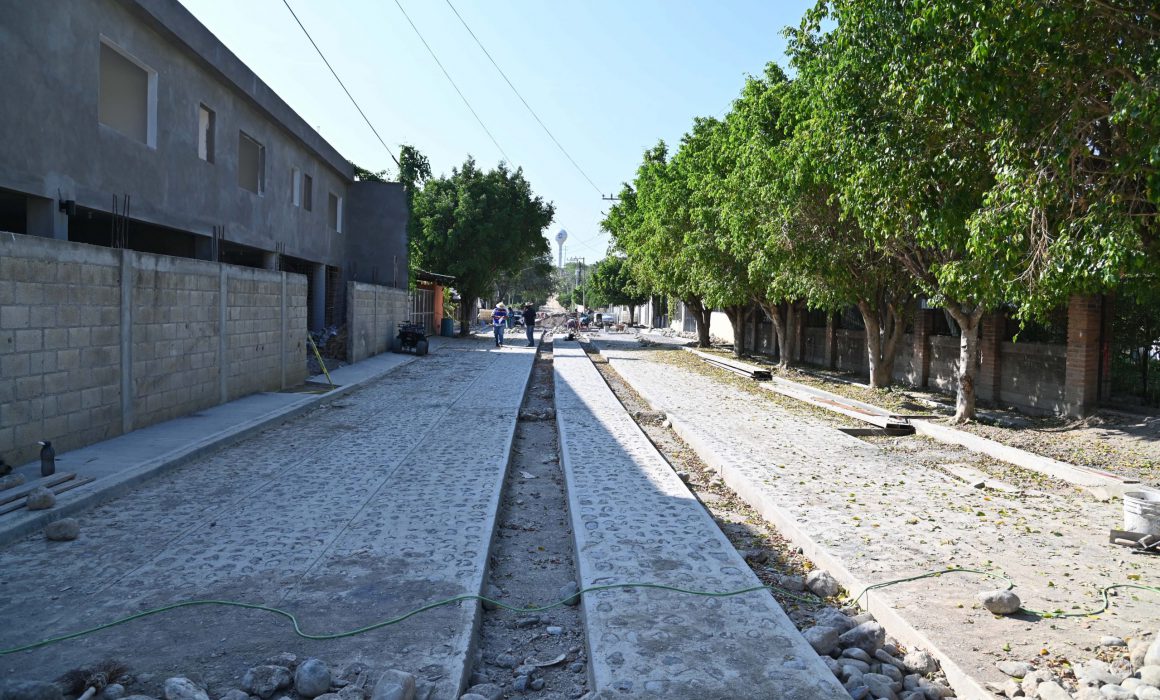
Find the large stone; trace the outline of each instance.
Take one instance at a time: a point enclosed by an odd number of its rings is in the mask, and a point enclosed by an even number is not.
[[[489,683],[472,686],[466,692],[479,695],[489,700],[502,700],[503,696],[503,689],[497,685]]]
[[[298,666],[295,672],[294,681],[297,694],[305,698],[314,698],[325,693],[330,689],[331,679],[331,672],[325,663],[315,658],[309,658]]]
[[[839,632],[845,632],[853,628],[856,624],[853,619],[836,609],[829,607],[823,607],[815,616],[815,625],[832,627],[839,630]]]
[[[53,541],[71,541],[76,539],[79,535],[79,522],[74,518],[64,518],[52,522],[45,526],[45,535],[48,540]]]
[[[1146,666],[1160,665],[1160,636],[1158,636],[1149,646],[1144,656],[1143,665]]]
[[[873,662],[873,657],[864,650],[854,647],[843,650],[841,656],[842,658],[855,659],[868,665]]]
[[[20,474],[12,474],[1,478],[0,479],[0,491],[19,486],[24,484],[26,480],[24,476]]]
[[[108,685],[101,691],[100,696],[103,700],[120,700],[125,696],[126,692],[125,688],[122,684],[116,683],[112,683]]]
[[[242,686],[244,690],[265,700],[271,698],[276,692],[290,686],[293,678],[289,669],[283,666],[263,665],[250,668],[244,675],[242,681]]]
[[[857,647],[871,654],[883,645],[885,641],[885,631],[879,623],[871,621],[863,623],[844,633],[839,638],[839,643],[844,647]]]
[[[1009,615],[1018,611],[1021,607],[1021,600],[1013,591],[1007,590],[996,590],[984,592],[979,594],[979,600],[986,609],[991,612],[998,615]]]
[[[502,590],[493,584],[488,584],[483,590],[481,604],[484,610],[492,611],[498,608],[497,603],[492,601],[498,601],[502,596]]]
[[[285,667],[292,672],[296,669],[299,662],[298,656],[290,652],[281,652],[265,660],[262,665],[279,666]]]
[[[237,688],[229,690],[220,697],[219,700],[249,700],[249,694]]]
[[[1073,670],[1076,677],[1082,681],[1091,681],[1095,684],[1102,685],[1110,684],[1117,685],[1129,675],[1126,671],[1112,667],[1103,661],[1094,659],[1087,662],[1074,665]]]
[[[558,600],[564,600],[566,605],[571,606],[576,606],[580,604],[579,585],[574,581],[570,581],[559,589],[558,594]]]
[[[894,681],[888,677],[880,674],[869,673],[862,676],[862,683],[869,688],[871,695],[875,698],[883,700],[896,700],[897,696],[894,690]]]
[[[920,650],[915,650],[905,655],[902,661],[903,668],[908,672],[914,674],[926,675],[934,671],[937,667],[935,660],[926,651]]]
[[[1136,688],[1135,693],[1137,700],[1160,700],[1160,688],[1153,686],[1140,686]]]
[[[60,688],[54,683],[38,681],[13,681],[0,681],[0,700],[62,700],[62,694]]]
[[[1041,700],[1072,700],[1072,696],[1055,681],[1047,681],[1040,684],[1037,691],[1037,697]]]
[[[837,647],[840,631],[831,627],[815,626],[804,631],[803,636],[815,651],[820,655],[828,655]]]
[[[1120,686],[1111,684],[1102,686],[1099,690],[1101,696],[1107,700],[1136,700],[1135,693]]]
[[[36,510],[45,510],[54,507],[56,503],[56,495],[50,490],[44,487],[37,487],[28,493],[26,503],[27,509],[31,511]]]
[[[1035,697],[1040,684],[1047,681],[1058,681],[1051,671],[1046,669],[1035,669],[1023,677],[1020,687],[1026,697]]]
[[[1139,678],[1146,684],[1152,686],[1160,687],[1160,665],[1152,665],[1148,666],[1145,666],[1139,670]]]
[[[165,700],[210,700],[205,690],[201,688],[187,678],[183,677],[173,677],[166,680],[164,684],[163,692]]]
[[[357,685],[348,685],[338,690],[337,695],[340,700],[367,700],[369,694],[367,690]]]
[[[412,674],[394,669],[389,669],[384,672],[375,686],[372,696],[372,700],[414,700],[416,687],[416,679]]]
[[[1034,670],[1034,667],[1029,663],[1017,661],[1006,660],[996,663],[997,668],[1005,674],[1014,678],[1024,678]]]
[[[819,569],[815,569],[806,576],[805,582],[810,591],[822,598],[828,598],[837,595],[841,590],[840,584],[827,572]]]

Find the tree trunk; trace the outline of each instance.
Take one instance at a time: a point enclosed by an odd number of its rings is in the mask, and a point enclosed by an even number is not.
[[[959,306],[952,304],[945,307],[961,329],[960,340],[960,355],[958,368],[958,390],[956,400],[956,411],[953,422],[964,423],[974,419],[976,414],[976,397],[974,384],[979,345],[979,324],[983,311],[981,307],[977,307],[970,313],[964,312]]]
[[[783,304],[767,304],[763,306],[771,318],[775,332],[777,344],[778,365],[783,368],[788,367],[795,363],[794,352],[796,345],[795,314],[796,316],[795,302],[788,302]]]
[[[629,303],[628,307],[630,312],[629,326],[630,328],[635,325],[634,318],[635,306]]]
[[[886,304],[874,310],[867,301],[859,301],[857,305],[865,325],[870,384],[871,388],[884,388],[893,383],[893,373],[898,343],[903,331],[902,315],[894,304]]]
[[[744,349],[746,310],[744,306],[737,305],[726,307],[725,312],[730,321],[733,331],[734,340],[733,349],[733,355],[736,357],[741,357]]]
[[[461,303],[459,313],[461,325],[459,333],[460,337],[465,337],[471,334],[474,320],[470,318],[473,308],[466,303],[466,298]]]
[[[706,308],[700,300],[685,300],[685,306],[693,311],[697,327],[698,339],[698,347],[705,348],[710,347],[710,323],[712,310]]]

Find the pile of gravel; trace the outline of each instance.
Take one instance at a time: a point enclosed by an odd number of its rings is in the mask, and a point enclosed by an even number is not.
[[[1129,642],[1117,637],[1104,637],[1100,645],[1106,650],[1122,650],[1127,653],[1115,654],[1112,662],[1094,659],[1073,664],[1070,668],[1057,671],[1047,668],[1038,668],[1028,662],[1004,661],[997,665],[998,669],[1011,678],[1003,684],[988,684],[989,689],[1002,697],[1015,698],[1022,697],[1049,700],[1160,700],[1160,631],[1134,634]]]

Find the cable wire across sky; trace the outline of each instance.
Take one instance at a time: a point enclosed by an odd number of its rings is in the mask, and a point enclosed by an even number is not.
[[[548,128],[514,85],[454,6],[450,0],[444,0],[473,39],[521,102],[553,142],[580,174],[599,194],[604,195],[601,190],[577,163]]]
[[[469,101],[453,80],[432,48],[428,43],[404,9],[399,0],[395,0],[395,4],[406,19],[445,76],[474,117],[504,158],[509,164],[514,164],[475,110]]]
[[[375,136],[394,161],[397,167],[401,168],[400,162],[391,149],[387,145],[341,79],[292,8],[287,0],[282,0],[287,9],[335,78]]]

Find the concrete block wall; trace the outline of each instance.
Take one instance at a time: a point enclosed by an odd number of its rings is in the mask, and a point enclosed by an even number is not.
[[[46,238],[0,232],[0,455],[15,465],[36,457],[38,440],[49,439],[62,452],[195,411],[254,391],[277,390],[305,379],[306,281],[303,276],[118,250]]]
[[[397,334],[398,324],[406,320],[410,311],[410,300],[406,290],[357,282],[347,282],[347,360],[352,363],[386,351],[390,348],[391,341]]]
[[[960,352],[960,338],[948,335],[933,335],[928,338],[929,366],[928,385],[946,393],[955,393],[957,389],[957,369]]]
[[[999,384],[999,402],[1005,406],[1013,406],[1030,413],[1062,412],[1066,407],[1064,400],[1065,370],[1067,351],[1065,346],[1039,343],[1021,343],[1003,342],[1000,346],[1000,361],[1002,372]]]

